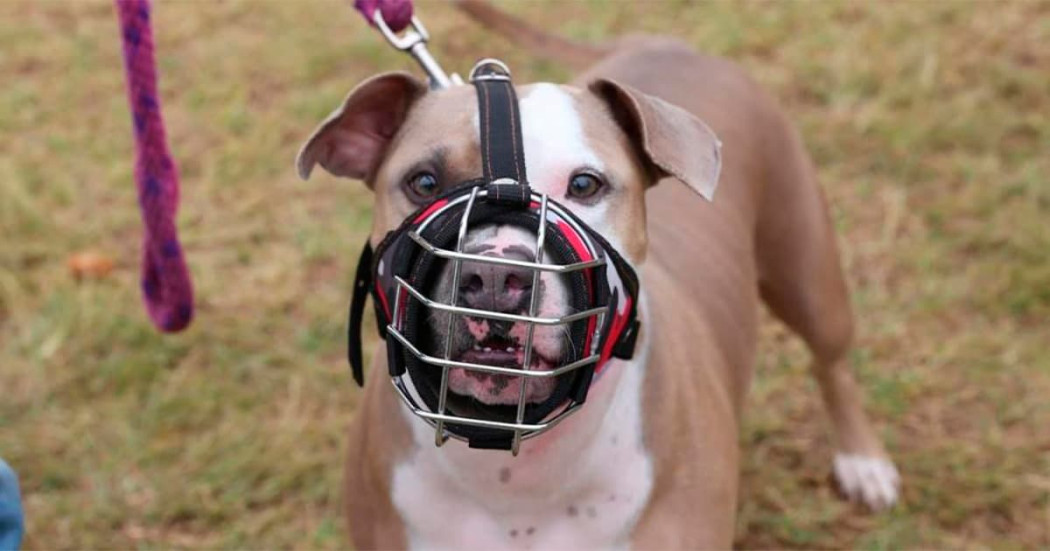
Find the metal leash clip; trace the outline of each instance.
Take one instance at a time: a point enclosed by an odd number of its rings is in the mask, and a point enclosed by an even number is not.
[[[400,36],[393,32],[382,17],[381,11],[377,9],[373,15],[373,21],[384,37],[394,48],[409,53],[420,65],[429,77],[430,88],[435,90],[448,88],[454,85],[461,85],[464,81],[456,74],[448,75],[428,51],[426,44],[429,40],[429,35],[422,23],[417,17],[413,16],[411,20],[411,27]]]

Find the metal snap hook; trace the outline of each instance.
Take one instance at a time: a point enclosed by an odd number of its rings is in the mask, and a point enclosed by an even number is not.
[[[391,30],[382,16],[381,11],[377,9],[374,13],[372,19],[378,29],[390,45],[399,50],[407,52],[418,62],[429,77],[432,89],[444,89],[456,85],[462,84],[460,77],[454,74],[450,77],[441,67],[425,47],[430,37],[426,29],[417,17],[412,17],[409,29],[399,36]]]

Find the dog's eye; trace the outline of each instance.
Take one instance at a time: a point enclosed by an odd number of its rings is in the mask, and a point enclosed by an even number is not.
[[[570,180],[568,188],[568,195],[575,198],[582,199],[592,198],[606,185],[597,175],[584,172],[573,175]]]
[[[429,172],[421,172],[412,176],[406,184],[413,196],[419,199],[427,199],[436,195],[439,190],[439,184],[435,175]]]

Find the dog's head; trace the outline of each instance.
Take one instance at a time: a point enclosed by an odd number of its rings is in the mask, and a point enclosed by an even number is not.
[[[532,189],[560,202],[603,237],[636,267],[645,260],[647,245],[644,192],[659,179],[671,176],[710,200],[717,183],[719,163],[718,140],[703,123],[682,109],[612,81],[600,80],[583,89],[546,83],[518,87],[526,171]],[[403,72],[377,76],[359,85],[305,143],[296,162],[300,177],[307,178],[317,163],[334,175],[363,180],[376,194],[371,241],[376,244],[418,208],[453,186],[482,175],[478,130],[478,105],[475,89],[467,85],[430,93],[424,84]],[[427,292],[443,302],[453,296],[458,305],[517,314],[526,313],[535,293],[540,317],[559,317],[572,313],[565,280],[545,271],[534,287],[531,272],[519,272],[506,266],[464,262],[458,289],[452,289],[451,264]],[[511,367],[522,365],[527,324],[478,319],[433,315],[429,324],[428,353],[440,356],[447,336],[452,338],[452,360]],[[516,226],[473,227],[466,237],[465,252],[531,261],[536,258],[535,236]],[[508,405],[518,402],[520,378],[451,369],[448,388],[458,395],[488,405]],[[549,370],[561,364],[573,343],[563,326],[536,326],[530,370]],[[554,378],[528,382],[525,400],[536,403],[546,400],[555,388]]]

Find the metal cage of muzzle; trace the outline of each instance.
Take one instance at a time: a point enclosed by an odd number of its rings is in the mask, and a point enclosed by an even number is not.
[[[517,454],[521,440],[540,434],[554,426],[580,406],[582,402],[570,400],[537,423],[524,423],[526,389],[529,381],[556,377],[597,363],[600,359],[598,334],[609,312],[607,304],[554,318],[537,317],[539,293],[534,292],[530,298],[528,314],[523,315],[458,306],[457,301],[463,262],[472,262],[507,266],[532,271],[532,287],[537,290],[541,272],[564,274],[606,266],[606,259],[595,246],[584,238],[593,258],[569,264],[550,264],[543,261],[549,210],[558,206],[549,202],[545,194],[532,193],[532,205],[538,203],[539,221],[537,229],[535,262],[465,253],[463,248],[471,213],[478,199],[487,197],[490,190],[475,186],[468,196],[460,196],[431,215],[431,221],[447,209],[458,207],[464,200],[467,204],[460,218],[455,251],[434,245],[422,235],[427,222],[407,234],[423,251],[452,263],[452,281],[446,302],[430,297],[400,276],[395,276],[396,286],[393,312],[385,331],[422,363],[441,370],[441,379],[438,395],[437,411],[429,411],[420,405],[424,402],[404,380],[410,376],[407,371],[391,380],[407,406],[417,415],[435,427],[435,443],[440,446],[449,436],[466,440],[456,433],[445,430],[445,423],[452,423],[514,432],[510,451]],[[527,327],[521,369],[451,360],[453,335],[451,329],[456,316],[468,316],[476,318],[524,323]],[[521,382],[514,423],[455,415],[448,412],[449,372],[453,368],[520,378]],[[583,351],[583,357],[548,371],[533,371],[529,369],[533,357],[534,333],[537,325],[564,325],[593,317],[595,332],[590,339],[590,350]],[[427,308],[449,314],[442,357],[426,354],[402,332],[406,301],[416,299]],[[575,224],[572,217],[560,215],[568,224]],[[573,228],[581,236],[587,236],[581,228]]]

